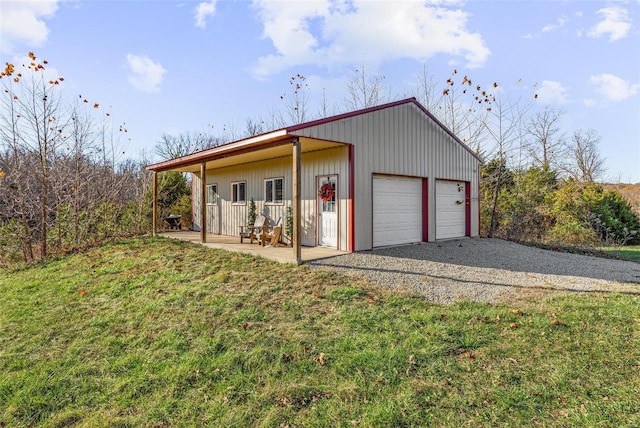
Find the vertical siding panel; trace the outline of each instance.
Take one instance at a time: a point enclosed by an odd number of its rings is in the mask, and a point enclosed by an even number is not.
[[[373,173],[379,172],[428,178],[429,206],[429,236],[435,238],[435,178],[469,181],[472,186],[471,194],[472,202],[471,213],[472,235],[477,235],[478,194],[477,161],[468,151],[431,120],[415,104],[407,103],[386,109],[322,124],[296,131],[300,135],[306,135],[329,140],[354,144],[355,164],[354,186],[356,191],[355,206],[356,219],[355,250],[371,249],[372,241],[372,205],[371,182]],[[325,162],[324,166],[339,174],[339,191],[343,197],[347,196],[348,159],[346,147],[343,164]],[[340,248],[347,248],[343,240],[346,236],[346,208],[340,204]],[[305,188],[310,196],[305,212],[315,209],[315,189]],[[321,162],[314,170],[310,185],[315,186],[315,175],[333,172],[319,169]]]
[[[207,178],[209,183],[218,185],[218,207],[209,207],[209,215],[217,208],[220,221],[208,227],[208,231],[225,235],[238,236],[240,225],[245,225],[248,212],[249,201],[252,196],[256,203],[258,213],[265,214],[273,223],[281,216],[286,217],[286,207],[291,205],[292,194],[291,167],[292,157],[285,157],[208,171]],[[339,148],[323,150],[316,152],[304,153],[302,157],[303,173],[301,193],[302,205],[303,245],[315,246],[316,176],[324,174],[339,174],[339,196],[343,201],[348,195],[348,148],[344,146]],[[284,205],[265,205],[264,200],[264,179],[284,177]],[[231,201],[231,182],[246,181],[246,195],[247,203],[243,205],[234,205]],[[340,202],[340,235],[339,248],[346,251],[347,235],[347,220],[346,205]],[[194,226],[201,225],[199,210],[201,202],[198,196],[201,183],[198,174],[192,174],[194,186]]]

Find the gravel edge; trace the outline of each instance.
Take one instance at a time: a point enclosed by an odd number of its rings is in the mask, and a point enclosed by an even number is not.
[[[430,302],[448,304],[463,300],[493,303],[512,303],[517,301],[537,299],[556,293],[577,292],[619,292],[640,295],[640,263],[568,253],[562,253],[524,245],[498,239],[482,238],[466,238],[457,240],[392,247],[351,253],[307,263],[313,268],[328,268],[339,272],[362,277],[387,289],[414,292],[424,296]]]

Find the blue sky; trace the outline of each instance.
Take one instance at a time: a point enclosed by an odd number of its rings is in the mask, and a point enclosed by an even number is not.
[[[286,109],[280,95],[291,95],[290,77],[299,73],[306,77],[309,115],[320,114],[323,92],[331,113],[345,112],[346,85],[354,69],[364,64],[369,75],[384,75],[385,99],[394,100],[411,96],[424,63],[442,89],[453,68],[485,86],[498,81],[501,89],[513,97],[538,95],[534,108],[552,107],[565,110],[561,127],[569,136],[577,129],[594,128],[601,137],[600,150],[606,160],[607,180],[640,183],[640,1],[459,1],[455,0],[401,1],[326,0],[318,1],[116,1],[54,0],[22,1],[3,0],[0,4],[0,61],[19,62],[30,50],[49,62],[64,79],[64,93],[71,97],[80,94],[99,104],[117,124],[124,122],[129,133],[119,136],[125,156],[153,155],[153,147],[162,133],[199,132],[241,137],[247,117],[265,121],[269,129],[275,112]]]

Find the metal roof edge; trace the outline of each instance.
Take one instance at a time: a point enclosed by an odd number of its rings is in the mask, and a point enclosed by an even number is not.
[[[474,151],[463,142],[447,127],[422,105],[415,97],[404,99],[371,107],[299,124],[272,131],[262,134],[231,142],[173,159],[167,160],[146,166],[146,170],[160,171],[195,163],[199,161],[205,160],[210,157],[240,150],[252,146],[259,147],[284,138],[295,138],[297,135],[292,133],[299,130],[366,114],[373,112],[390,108],[405,104],[413,104],[423,112],[430,119],[443,130],[473,156],[480,164],[484,163]]]
[[[277,130],[235,141],[193,153],[177,158],[163,161],[146,166],[146,170],[157,171],[161,171],[202,161],[213,156],[224,154],[228,152],[232,152],[253,146],[259,147],[261,145],[270,143],[288,137],[286,129]]]
[[[285,129],[288,133],[293,132],[310,127],[316,126],[365,114],[410,103],[415,105],[432,120],[435,124],[441,128],[475,158],[478,162],[483,163],[476,153],[475,153],[446,126],[429,111],[414,97],[404,99],[367,108],[341,114],[308,122],[286,127]]]
[[[376,111],[385,109],[408,103],[418,101],[413,97],[388,103],[366,108],[319,119],[312,121],[290,126],[284,129],[288,132],[292,132],[306,128],[336,121],[369,113]]]
[[[413,103],[429,117],[433,121],[466,150],[481,164],[484,163],[477,154],[472,151],[471,148],[462,141],[445,125],[420,103],[413,97]]]

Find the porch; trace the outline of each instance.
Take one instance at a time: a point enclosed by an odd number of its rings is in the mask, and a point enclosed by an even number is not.
[[[288,128],[218,146],[178,158],[147,166],[153,173],[153,220],[152,233],[156,234],[159,228],[158,205],[158,175],[166,171],[193,173],[192,198],[193,219],[200,231],[200,239],[184,238],[206,244],[210,235],[216,242],[216,236],[206,231],[233,235],[238,227],[247,223],[247,202],[252,198],[256,201],[269,202],[277,214],[268,214],[274,219],[285,215],[284,210],[289,207],[292,212],[291,222],[293,227],[290,238],[293,244],[292,257],[285,254],[277,259],[299,263],[320,257],[314,255],[318,250],[305,251],[306,256],[302,254],[303,239],[307,238],[306,245],[313,245],[319,241],[349,251],[354,250],[353,207],[353,146],[346,143],[299,136],[289,133]],[[309,235],[309,229],[318,229],[314,220],[320,216],[315,207],[318,198],[316,186],[319,176],[338,176],[347,177],[342,182],[342,189],[337,191],[344,196],[334,202],[342,205],[342,221],[337,217],[329,226],[322,228],[334,233],[336,240],[316,240],[314,235]],[[277,203],[268,200],[265,183],[268,179],[281,181],[280,189],[282,193]],[[320,166],[308,162],[303,175],[302,156],[306,159],[317,158],[322,161]],[[266,251],[260,251],[265,257],[276,256]],[[334,157],[327,161],[326,154],[329,150]],[[343,225],[342,234],[338,230],[338,225]],[[343,149],[338,155],[333,149]],[[235,251],[248,250],[242,246]],[[210,189],[207,176],[212,180]],[[303,208],[303,199],[308,206]],[[219,184],[225,188],[223,193]]]
[[[229,251],[245,253],[263,257],[283,263],[297,263],[296,256],[293,248],[284,246],[274,247],[262,246],[256,243],[251,244],[247,242],[240,244],[239,237],[213,234],[206,234],[206,243],[201,241],[201,232],[193,231],[166,231],[157,234],[160,236],[181,240],[203,245],[210,248],[216,248]],[[320,247],[301,247],[301,263],[346,254],[345,252],[330,248]]]

